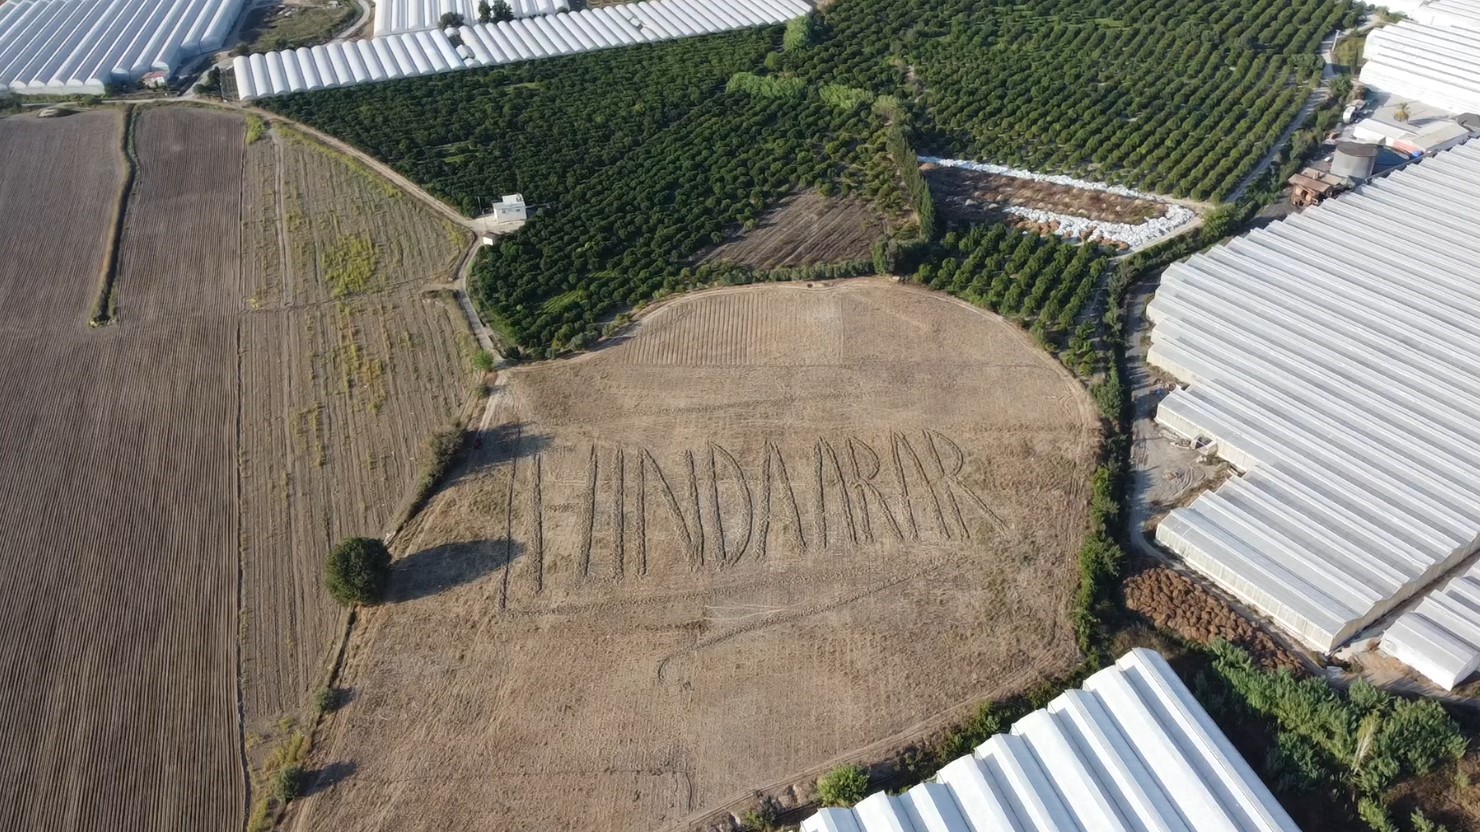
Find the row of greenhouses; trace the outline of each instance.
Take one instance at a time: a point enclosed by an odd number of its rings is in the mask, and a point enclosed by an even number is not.
[[[880,791],[850,808],[824,808],[801,824],[801,832],[959,832],[1055,830],[1059,832],[1203,832],[1298,832],[1297,826],[1161,656],[1138,647],[1085,681],[1081,689],[1069,690],[966,755],[943,767],[934,780],[895,794]]]
[[[187,61],[222,47],[237,21],[246,0],[13,0],[0,5],[0,88],[19,94],[103,94],[109,86],[135,83],[154,72],[170,77]]]
[[[375,4],[374,34],[378,36],[414,31],[443,28],[442,22],[447,15],[455,15],[459,21],[458,25],[491,22],[494,9],[494,0],[381,0]],[[571,9],[568,0],[504,0],[510,15],[516,19],[557,13]]]
[[[1409,598],[1430,589],[1480,547],[1480,319],[1480,197],[1480,147],[1473,143],[1444,152],[1168,268],[1147,311],[1154,327],[1148,360],[1187,385],[1164,398],[1155,417],[1162,426],[1243,472],[1160,521],[1155,538],[1232,594],[1320,652],[1331,652]],[[1430,649],[1414,640],[1405,647],[1410,665],[1434,665],[1413,652]]]
[[[451,32],[420,31],[235,58],[234,66],[238,95],[243,100],[496,65],[609,48],[655,42],[779,23],[810,13],[812,7],[804,0],[648,0],[642,2],[487,24],[466,25]]]

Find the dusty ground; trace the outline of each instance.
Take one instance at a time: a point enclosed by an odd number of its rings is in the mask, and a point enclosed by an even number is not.
[[[0,263],[0,362],[7,387],[0,403],[0,746],[0,829],[228,829],[241,823],[243,792],[236,724],[236,517],[234,505],[236,343],[232,316],[239,234],[234,205],[242,151],[241,122],[198,115],[190,124],[199,152],[180,154],[181,123],[145,118],[137,125],[142,156],[130,220],[125,225],[117,286],[129,324],[93,331],[87,326],[121,175],[120,114],[111,110],[52,120],[9,118],[0,123],[0,205],[7,242]]]
[[[285,147],[282,204],[301,207],[277,212],[275,147],[268,138],[248,147],[242,118],[195,108],[142,109],[135,120],[138,165],[117,262],[115,324],[88,328],[123,171],[121,112],[99,111],[46,121],[24,116],[0,120],[0,216],[7,233],[0,272],[0,536],[0,814],[3,830],[226,830],[240,828],[246,799],[237,676],[249,720],[298,708],[336,622],[319,587],[318,568],[332,534],[382,532],[418,472],[417,449],[466,397],[471,376],[451,304],[421,298],[414,280],[447,277],[461,244],[415,203],[351,181],[359,174],[331,157]],[[369,272],[344,242],[364,232],[381,254]],[[323,262],[356,277],[355,291],[334,299]],[[289,270],[259,247],[265,234],[295,265]]]
[[[527,366],[505,374],[495,427],[399,542],[390,603],[368,613],[353,636],[343,679],[353,700],[332,718],[316,753],[314,794],[294,806],[290,828],[305,830],[677,830],[757,789],[782,786],[866,748],[928,731],[965,704],[1014,693],[1072,666],[1077,657],[1067,615],[1077,578],[1074,558],[1083,536],[1097,420],[1082,387],[1011,324],[941,295],[875,278],[832,285],[774,284],[700,293],[657,306],[626,340],[579,358]]]
[[[336,646],[341,632],[339,611],[324,596],[320,579],[323,553],[344,535],[383,535],[420,470],[422,445],[430,434],[451,424],[469,398],[472,375],[468,344],[459,340],[464,327],[450,301],[421,293],[427,283],[448,280],[467,241],[460,231],[352,162],[284,128],[275,128],[248,147],[242,189],[246,256],[242,290],[242,486],[244,589],[243,704],[249,732],[263,734],[283,716],[293,714],[321,681],[327,652]]]
[[[1167,209],[1157,203],[1103,192],[952,167],[930,164],[922,167],[933,196],[946,219],[968,222],[997,221],[1019,221],[1016,217],[999,210],[1006,206],[1018,206],[1106,221],[1132,224],[1163,215]]]
[[[755,229],[739,235],[705,254],[700,262],[722,261],[759,269],[842,262],[867,259],[871,256],[873,244],[889,230],[887,220],[868,202],[854,197],[825,197],[815,191],[808,191],[787,198],[762,216]]]

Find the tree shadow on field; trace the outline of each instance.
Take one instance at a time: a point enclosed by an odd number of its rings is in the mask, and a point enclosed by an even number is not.
[[[448,479],[449,484],[509,462],[532,458],[550,446],[550,436],[531,432],[528,425],[518,422],[512,422],[481,430],[470,430],[465,438],[463,462]]]
[[[308,785],[304,793],[305,797],[314,795],[331,788],[354,774],[358,767],[355,762],[346,761],[332,763],[311,773],[308,780]]]
[[[399,603],[437,595],[452,588],[472,583],[512,562],[523,554],[524,546],[517,541],[499,539],[460,542],[442,545],[412,553],[392,563],[386,599],[390,603]]]

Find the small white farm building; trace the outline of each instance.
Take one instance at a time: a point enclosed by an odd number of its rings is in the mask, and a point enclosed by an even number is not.
[[[500,202],[494,205],[490,216],[493,222],[501,224],[508,223],[524,223],[527,218],[527,211],[525,201],[521,194],[503,195]]]
[[[1147,313],[1154,325],[1148,359],[1187,386],[1163,398],[1155,417],[1164,428],[1215,453],[1244,473],[1161,520],[1155,538],[1225,589],[1320,652],[1330,652],[1403,600],[1429,587],[1480,545],[1480,337],[1480,168],[1480,145],[1466,144],[1373,180],[1353,191],[1168,268]]]
[[[918,785],[898,796],[879,791],[850,809],[824,809],[801,823],[801,832],[953,832],[1053,830],[1057,832],[1203,832],[1298,832],[1298,828],[1169,666],[1155,653],[1138,647],[1088,679],[1081,688],[1067,692],[940,771],[934,782]]]
[[[0,6],[0,86],[19,94],[103,94],[109,83],[135,83],[148,74],[162,72],[168,77],[189,60],[222,48],[245,4],[245,0],[11,0]]]

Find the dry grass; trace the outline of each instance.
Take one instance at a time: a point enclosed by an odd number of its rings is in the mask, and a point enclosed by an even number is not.
[[[137,178],[119,236],[113,325],[91,330],[87,323],[114,218],[122,119],[116,110],[52,120],[0,120],[0,214],[7,241],[0,263],[0,472],[0,748],[0,829],[161,830],[237,829],[247,822],[242,754],[265,771],[293,728],[281,717],[306,709],[340,624],[319,580],[323,554],[340,535],[385,533],[420,470],[423,442],[463,408],[473,374],[458,346],[463,324],[448,302],[422,298],[422,284],[447,281],[462,245],[441,220],[334,155],[269,134],[248,145],[246,119],[201,108],[159,107],[136,113]],[[238,727],[238,685],[248,725]]]
[[[1075,587],[1074,555],[1082,540],[1097,421],[1084,391],[1019,329],[943,296],[876,279],[816,287],[782,284],[705,292],[660,305],[642,319],[631,338],[587,356],[508,371],[493,425],[399,542],[389,605],[370,611],[352,638],[342,681],[358,697],[335,714],[315,753],[315,767],[342,766],[354,774],[296,806],[291,829],[682,829],[710,810],[765,788],[805,778],[839,759],[933,729],[979,700],[1018,692],[1072,667],[1077,658],[1067,614]]]
[[[873,244],[888,232],[888,222],[870,203],[855,197],[825,197],[815,191],[808,191],[788,198],[762,216],[755,228],[739,234],[704,255],[700,262],[726,262],[759,269],[779,268],[860,260],[866,260],[871,256]]]

